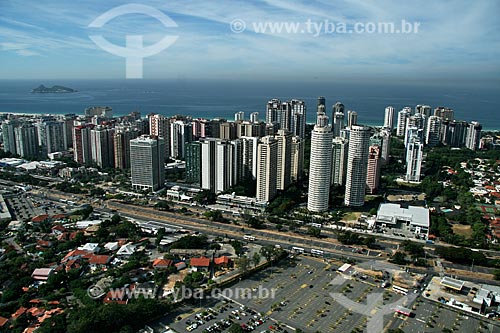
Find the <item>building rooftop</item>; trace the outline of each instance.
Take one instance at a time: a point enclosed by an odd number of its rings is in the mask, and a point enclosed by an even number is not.
[[[446,277],[446,276],[442,278],[440,284],[448,288],[453,289],[459,291],[463,288],[465,282],[463,281],[448,277]]]
[[[401,207],[399,204],[386,203],[380,205],[377,213],[377,221],[382,222],[395,224],[397,220],[401,220],[410,221],[414,225],[425,227],[429,227],[430,223],[429,210],[424,207],[408,206],[408,208]]]

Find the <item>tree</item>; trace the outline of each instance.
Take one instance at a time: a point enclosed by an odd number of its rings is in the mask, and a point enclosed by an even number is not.
[[[167,201],[160,200],[162,201],[158,201],[155,205],[154,208],[161,211],[170,211],[170,207]]]
[[[120,224],[118,223],[121,222],[122,219],[120,215],[118,214],[114,214],[111,219],[111,223],[114,225]]]
[[[242,273],[246,273],[248,271],[249,265],[249,260],[246,256],[242,256],[242,257],[238,259],[237,263],[239,268]]]
[[[265,226],[264,222],[256,217],[254,216],[250,216],[247,218],[245,218],[245,222],[246,222],[248,226],[257,229],[263,229]]]
[[[213,221],[218,222],[225,222],[225,218],[223,216],[221,211],[217,210],[212,210],[204,213],[204,216],[208,218]]]
[[[243,253],[243,245],[241,241],[235,240],[231,240],[229,244],[234,248],[235,252],[235,254],[239,256],[240,255]]]
[[[96,197],[101,197],[106,194],[106,191],[103,189],[99,187],[96,187],[90,190],[90,195]]]
[[[256,266],[260,263],[261,259],[261,255],[257,252],[256,251],[253,255],[252,259],[254,266]]]
[[[170,245],[170,248],[175,249],[204,249],[208,248],[209,242],[208,244],[208,239],[206,235],[195,236],[191,235],[187,235],[179,239]]]
[[[360,236],[356,233],[354,233],[350,231],[340,232],[337,238],[342,244],[349,245],[361,244],[362,242],[362,240]]]
[[[166,231],[164,227],[163,227],[159,229],[156,236],[155,245],[158,246],[159,246],[162,240],[166,234]]]
[[[495,269],[497,270],[493,270],[495,271],[493,272],[495,280],[500,280],[500,269]]]
[[[275,248],[271,245],[266,245],[260,249],[260,254],[265,257],[268,262],[271,261],[274,255],[274,252]]]
[[[202,273],[198,272],[193,272],[186,275],[183,281],[186,287],[191,288],[195,288],[199,287],[200,283],[203,281],[204,277]]]
[[[308,229],[308,234],[314,237],[319,238],[321,237],[321,229],[316,227],[310,226]]]
[[[376,244],[376,238],[374,236],[370,235],[371,236],[364,237],[363,242],[363,244],[367,246],[368,248],[373,249],[379,247]]]
[[[196,195],[194,199],[197,202],[201,204],[214,204],[216,201],[216,195],[208,190],[203,190]]]
[[[231,333],[243,333],[245,332],[242,327],[238,324],[236,323],[234,323],[229,327],[228,332]]]
[[[391,257],[390,261],[395,264],[400,265],[406,265],[407,263],[406,257],[404,253],[398,251]]]
[[[423,246],[424,245],[406,240],[401,244],[406,252],[411,255],[413,259],[421,258],[425,256],[425,251]]]

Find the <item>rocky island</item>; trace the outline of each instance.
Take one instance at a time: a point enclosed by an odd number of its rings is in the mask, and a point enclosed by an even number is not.
[[[32,93],[70,93],[78,91],[67,87],[66,87],[58,85],[55,85],[51,87],[45,87],[43,84],[38,87],[34,89],[32,89]]]

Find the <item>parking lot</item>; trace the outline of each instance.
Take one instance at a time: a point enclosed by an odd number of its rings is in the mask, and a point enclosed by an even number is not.
[[[193,331],[198,332],[225,332],[231,323],[236,323],[250,332],[268,332],[272,331],[293,332],[298,328],[305,332],[346,332],[366,330],[367,317],[354,311],[337,301],[330,293],[338,293],[355,302],[366,304],[366,297],[372,293],[380,293],[381,297],[380,303],[368,305],[371,313],[377,312],[380,306],[400,299],[402,297],[365,280],[347,279],[343,278],[332,281],[340,276],[336,271],[339,266],[327,264],[323,259],[300,256],[292,260],[264,270],[223,291],[227,298],[223,300],[204,300],[181,313],[164,324],[179,332]],[[248,290],[250,297],[241,297],[241,290]],[[265,298],[259,293],[264,288],[268,293]],[[388,324],[393,314],[384,317]]]
[[[52,216],[59,214],[62,214],[66,212],[66,208],[64,204],[62,204],[39,198],[32,198],[27,194],[23,194],[25,193],[6,198],[6,201],[12,212],[16,220],[24,221],[28,221],[35,216],[42,215],[46,214]]]
[[[492,322],[487,322],[476,318],[465,313],[453,310],[443,305],[422,298],[416,301],[412,310],[413,314],[410,318],[403,315],[395,316],[391,319],[388,329],[401,329],[406,333],[429,332],[445,332],[447,328],[451,331],[464,333],[475,332],[500,332],[500,327]]]
[[[246,280],[239,283],[237,287],[248,287],[253,289],[263,286],[276,290],[274,300],[265,300],[258,299],[242,300],[241,303],[249,307],[258,309],[277,321],[285,323],[294,328],[299,328],[306,332],[324,332],[362,330],[366,328],[366,317],[353,311],[336,301],[336,296],[332,296],[331,292],[341,294],[354,302],[365,303],[367,295],[373,293],[384,293],[383,304],[397,300],[400,296],[386,291],[375,284],[371,285],[360,280],[346,279],[340,283],[332,281],[340,275],[336,272],[338,266],[325,264],[322,259],[299,256],[293,264],[270,268]],[[377,311],[377,307],[382,304],[373,304],[373,311]]]

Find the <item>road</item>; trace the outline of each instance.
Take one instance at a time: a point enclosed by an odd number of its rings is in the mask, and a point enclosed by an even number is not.
[[[255,230],[229,224],[219,223],[182,215],[166,212],[162,212],[146,207],[138,207],[113,201],[107,201],[108,209],[97,208],[98,211],[109,213],[109,209],[115,209],[124,215],[140,221],[153,221],[164,224],[177,226],[183,228],[188,228],[196,231],[223,237],[228,237],[243,240],[243,236],[249,233],[256,237],[256,242],[263,245],[279,245],[283,248],[290,248],[293,246],[302,247],[307,250],[313,248],[323,250],[327,256],[339,258],[350,258],[358,260],[385,260],[385,258],[379,255],[380,251],[370,251],[365,254],[352,253],[352,248],[334,243],[330,240],[327,241],[323,240],[270,230]]]

